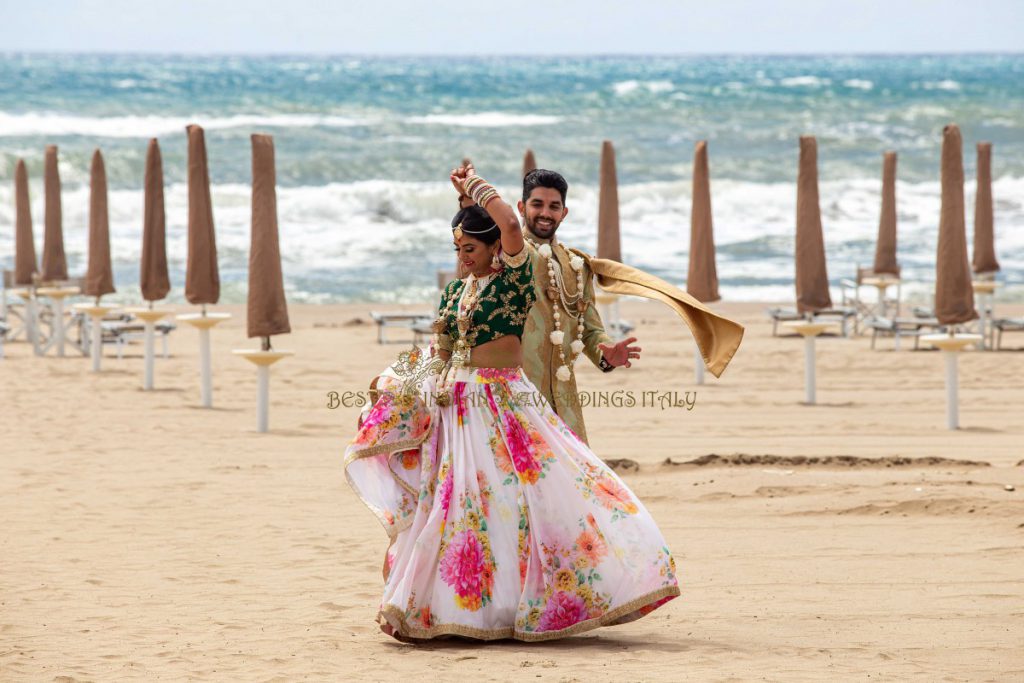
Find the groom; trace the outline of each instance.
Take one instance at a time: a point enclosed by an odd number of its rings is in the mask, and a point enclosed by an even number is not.
[[[517,205],[525,226],[524,235],[533,270],[537,300],[530,312],[522,336],[524,369],[528,378],[542,393],[544,399],[582,441],[588,442],[573,365],[580,352],[606,373],[620,366],[631,367],[631,361],[639,358],[641,347],[630,345],[637,340],[634,336],[616,343],[606,333],[595,303],[590,256],[577,249],[565,246],[556,239],[556,231],[569,212],[566,206],[567,182],[559,173],[537,168],[524,177],[522,198]],[[459,201],[464,207],[473,201],[466,198]]]

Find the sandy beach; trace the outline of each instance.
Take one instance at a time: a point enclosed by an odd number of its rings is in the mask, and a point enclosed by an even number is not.
[[[691,341],[681,322],[659,304],[631,300],[622,307],[644,349],[640,363],[608,374],[581,365],[580,384],[584,391],[691,392],[692,407],[591,407],[586,413],[593,448],[602,458],[631,458],[640,468],[619,471],[657,519],[677,559],[683,596],[641,621],[540,644],[442,642],[419,646],[398,643],[379,632],[374,622],[386,535],[345,482],[340,455],[354,428],[357,406],[329,408],[328,392],[359,391],[405,347],[377,344],[367,305],[292,306],[293,335],[275,338],[275,346],[297,352],[272,370],[271,434],[255,432],[255,371],[229,351],[256,345],[244,339],[244,307],[224,307],[235,315],[214,333],[215,409],[199,409],[197,333],[183,327],[172,333],[171,358],[157,361],[156,392],[141,391],[141,346],[133,345],[121,361],[108,354],[98,376],[84,357],[34,358],[24,344],[10,343],[0,364],[0,444],[0,680],[9,681],[214,680],[479,680],[483,681],[874,680],[1010,681],[1024,677],[1024,432],[1021,352],[965,353],[961,359],[961,425],[956,433],[944,429],[943,364],[938,352],[868,351],[868,337],[819,340],[818,406],[803,406],[803,345],[798,338],[772,338],[763,304],[722,303],[718,309],[748,325],[745,341],[723,379],[694,386]],[[999,315],[1021,315],[1021,306],[1002,305]],[[1024,344],[1022,335],[1007,335],[1007,346]]]

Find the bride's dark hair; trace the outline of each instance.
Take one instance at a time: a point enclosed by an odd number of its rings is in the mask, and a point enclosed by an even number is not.
[[[451,222],[452,229],[460,225],[465,235],[480,241],[489,246],[498,241],[502,234],[494,221],[484,209],[474,204],[460,209]]]

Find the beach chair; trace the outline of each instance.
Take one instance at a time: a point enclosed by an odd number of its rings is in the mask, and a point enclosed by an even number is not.
[[[413,344],[419,346],[425,346],[430,343],[433,335],[433,325],[431,320],[420,320],[412,325],[413,337]]]
[[[995,338],[991,348],[997,350],[1001,350],[1003,332],[1024,331],[1024,318],[1001,318],[993,321],[991,326],[992,332]]]
[[[83,324],[88,325],[88,318],[83,314],[64,304],[61,308],[65,316],[59,322],[63,327],[62,331],[65,346],[70,345],[84,355],[87,355],[86,346],[82,345],[80,328]],[[54,304],[52,299],[42,295],[39,299],[38,315],[40,327],[46,326],[48,330],[45,343],[41,348],[41,353],[45,354],[56,345],[58,338],[58,323],[57,308]],[[84,285],[84,276],[60,281],[39,282],[39,288],[77,288],[80,293]],[[79,330],[79,340],[72,339],[69,333],[73,330]],[[85,336],[88,337],[88,329]]]
[[[856,320],[857,312],[853,307],[845,307],[841,306],[819,311],[812,317],[816,321],[825,321],[831,319],[840,323],[841,336],[846,337],[850,337],[850,322]]]
[[[858,313],[858,322],[866,317],[870,315],[872,309],[869,303],[862,299],[860,290],[863,285],[864,278],[872,274],[872,270],[868,268],[863,268],[858,265],[855,268],[855,275],[854,279],[846,278],[840,280],[841,305],[845,307],[852,307],[856,309]]]
[[[801,320],[805,317],[792,308],[775,307],[765,310],[772,322],[772,336],[778,336],[778,326],[780,322]]]
[[[888,318],[890,309],[894,309],[894,317],[899,317],[900,313],[901,293],[901,282],[899,278],[899,273],[895,274],[895,281],[884,287],[879,287],[870,279],[880,277],[870,268],[862,268],[858,263],[854,279],[845,278],[840,280],[841,307],[853,309],[856,314],[853,320],[854,326],[854,334],[859,334],[861,324],[876,318]],[[861,296],[861,288],[870,288],[882,293],[881,297],[876,297],[869,300]],[[890,298],[887,293],[891,287],[895,287],[896,295]],[[886,276],[893,277],[892,273]]]
[[[112,343],[116,345],[117,358],[122,359],[125,345],[145,338],[145,325],[133,315],[125,314],[119,319],[103,323],[104,335],[104,343]],[[169,320],[162,320],[155,323],[154,328],[155,332],[160,335],[163,359],[169,358],[168,341],[168,335],[176,329],[176,324]],[[107,331],[111,334],[108,342]]]
[[[400,313],[390,313],[370,311],[371,318],[376,322],[378,330],[378,344],[385,344],[390,343],[387,338],[386,330],[390,328],[398,328],[413,331],[413,326],[423,322],[431,324],[435,316],[430,312]]]
[[[857,316],[853,307],[837,307],[839,308],[826,309],[818,312],[812,316],[812,320],[824,322],[831,319],[839,322],[842,336],[849,337],[849,321]],[[796,309],[781,307],[767,309],[767,313],[772,321],[772,336],[778,336],[778,326],[780,322],[804,320],[806,316],[799,313]]]
[[[27,330],[25,324],[26,306],[23,298],[12,294],[12,291],[24,288],[14,284],[14,271],[4,269],[2,275],[2,289],[0,289],[0,320],[7,326],[7,341],[14,341],[22,337],[27,338]]]
[[[945,330],[946,326],[939,324],[937,319],[915,318],[875,318],[868,321],[866,325],[872,331],[871,344],[871,349],[876,349],[876,340],[879,335],[893,336],[894,340],[894,350],[899,350],[901,337],[912,337],[914,341],[913,350],[919,350],[919,338],[924,334],[931,332],[940,332]]]
[[[932,319],[936,317],[935,316],[934,309],[932,308],[920,306],[916,306],[912,308],[913,317],[917,318]]]

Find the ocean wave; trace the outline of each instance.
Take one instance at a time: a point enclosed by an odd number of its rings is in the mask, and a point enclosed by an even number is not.
[[[830,85],[832,83],[831,79],[819,77],[811,75],[803,75],[799,76],[783,78],[778,83],[784,87],[821,87]]]
[[[933,90],[956,91],[961,90],[961,84],[956,81],[948,79],[938,81],[927,81],[920,84],[920,87],[925,90]]]
[[[408,123],[431,125],[440,125],[460,127],[476,127],[489,128],[523,126],[533,126],[552,125],[560,122],[564,119],[559,116],[528,114],[517,114],[491,111],[468,114],[436,114],[412,117],[404,119]]]
[[[212,116],[173,117],[152,115],[136,116],[89,117],[55,112],[33,112],[22,114],[0,113],[0,137],[15,137],[35,135],[68,136],[73,135],[118,138],[141,138],[183,132],[188,124],[197,123],[207,130],[220,130],[238,128],[296,128],[325,127],[348,127],[368,125],[368,122],[332,115],[295,114]]]
[[[435,269],[447,268],[452,260],[449,223],[454,204],[452,187],[444,182],[409,182],[379,179],[348,183],[276,188],[284,273],[300,300],[417,300],[417,292],[430,292]],[[718,273],[727,298],[770,300],[791,297],[796,196],[795,182],[763,183],[715,177],[711,183]],[[623,261],[678,283],[685,276],[689,253],[690,179],[626,184],[619,187]],[[853,275],[856,265],[871,263],[877,231],[880,202],[880,178],[821,180],[819,187],[829,274],[833,281]],[[934,279],[934,259],[940,203],[940,182],[897,182],[899,254],[909,281]],[[243,183],[218,183],[211,188],[222,278],[245,281],[251,225],[250,187]],[[996,246],[1006,282],[1024,282],[1024,264],[1016,255],[1024,252],[1024,177],[1001,176],[992,183],[996,206]],[[135,278],[141,245],[142,189],[114,189],[109,196],[112,253],[115,267]],[[595,184],[573,183],[568,201],[569,216],[558,232],[562,241],[594,253],[599,192]],[[174,283],[181,282],[187,250],[188,191],[186,183],[176,182],[166,186],[167,248]],[[63,192],[65,247],[74,272],[80,272],[86,263],[89,187],[83,184]],[[41,249],[44,199],[41,178],[32,178],[31,192],[37,249]],[[0,184],[0,225],[14,222],[13,183]],[[964,190],[970,236],[975,184],[969,180]],[[0,250],[0,263],[10,264],[12,249]],[[116,283],[122,292],[137,284],[129,279]],[[502,196],[513,197],[515,188],[501,186]]]
[[[673,91],[675,86],[671,81],[665,80],[642,81],[630,80],[616,82],[611,86],[616,95],[622,97],[634,93],[642,88],[653,94]]]
[[[843,82],[843,85],[849,88],[859,89],[867,91],[872,89],[874,86],[873,82],[869,80],[857,79],[849,79]]]

